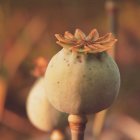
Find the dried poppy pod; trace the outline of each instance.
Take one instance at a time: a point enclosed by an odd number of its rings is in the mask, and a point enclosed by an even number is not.
[[[35,83],[31,89],[27,98],[26,105],[26,107],[27,115],[31,123],[36,127],[41,130],[48,132],[52,131],[54,128],[58,128],[65,129],[67,123],[66,120],[67,115],[58,111],[49,103],[48,99],[48,95],[44,87],[44,78],[43,76],[48,63],[46,59],[42,57],[38,57],[34,62],[35,65],[34,70],[30,73],[32,73],[34,77],[38,77],[37,81]]]
[[[108,107],[112,104],[118,93],[120,85],[120,76],[118,68],[116,64],[112,58],[105,52],[111,48],[117,40],[113,36],[110,32],[102,37],[100,37],[96,29],[93,29],[87,37],[80,29],[76,29],[75,34],[73,35],[67,31],[65,32],[64,36],[57,34],[55,35],[58,40],[57,43],[64,48],[56,54],[51,60],[47,68],[45,76],[45,81],[46,91],[48,94],[48,98],[52,105],[57,109],[63,112],[66,112],[70,114],[80,115],[81,114],[88,114],[97,112],[102,110]]]
[[[44,89],[44,77],[43,79],[42,77],[38,79],[32,88],[29,94],[26,105],[27,115],[32,124],[39,129],[44,131],[49,132],[55,128],[56,127],[58,127],[58,125],[60,122],[62,115],[50,104],[47,98],[47,95]],[[64,121],[61,121],[61,123],[64,123]]]

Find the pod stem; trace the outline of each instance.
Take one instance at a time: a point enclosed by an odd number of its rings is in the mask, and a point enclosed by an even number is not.
[[[69,115],[68,119],[71,132],[72,139],[70,140],[84,140],[84,133],[87,121],[87,119],[85,115]]]

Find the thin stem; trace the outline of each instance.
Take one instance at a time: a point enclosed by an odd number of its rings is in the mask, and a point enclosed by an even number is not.
[[[69,115],[68,119],[71,131],[72,139],[73,140],[84,140],[84,133],[87,121],[87,120],[86,116],[82,115]]]

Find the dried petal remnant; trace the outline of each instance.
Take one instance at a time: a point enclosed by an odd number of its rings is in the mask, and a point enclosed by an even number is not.
[[[70,32],[66,31],[64,35],[65,36],[63,36],[59,34],[55,34],[55,37],[59,40],[56,43],[65,48],[68,48],[73,51],[78,52],[93,53],[97,53],[101,52],[106,51],[111,48],[112,48],[112,47],[115,43],[118,40],[113,37],[112,33],[108,33],[105,35],[101,37],[99,37],[99,34],[97,30],[95,29],[94,29],[90,32],[88,36],[85,35],[80,29],[76,29],[75,32],[75,33],[73,36]]]

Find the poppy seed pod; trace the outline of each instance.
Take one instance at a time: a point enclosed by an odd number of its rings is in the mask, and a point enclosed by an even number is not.
[[[48,65],[45,76],[45,86],[49,101],[54,107],[60,111],[69,113],[70,114],[88,114],[97,112],[102,110],[108,107],[112,104],[116,97],[118,93],[120,85],[120,74],[117,66],[113,59],[105,52],[111,48],[117,40],[113,36],[111,33],[109,33],[102,37],[100,37],[96,29],[93,29],[87,37],[80,29],[76,29],[75,34],[73,35],[67,31],[65,32],[64,36],[57,34],[55,35],[58,40],[57,43],[64,48],[58,52],[51,60]]]
[[[47,94],[44,88],[44,78],[42,77],[40,77],[35,83],[31,89],[31,90],[28,96],[26,105],[27,115],[30,121],[34,126],[43,131],[48,132],[52,131],[55,128],[59,128],[64,129],[64,126],[65,128],[67,123],[66,120],[67,115],[58,111],[49,103],[48,99]]]

